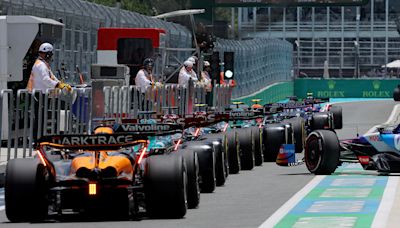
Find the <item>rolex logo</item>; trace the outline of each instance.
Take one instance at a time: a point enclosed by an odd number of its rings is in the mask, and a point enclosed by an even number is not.
[[[331,80],[329,81],[328,82],[328,87],[331,91],[332,90],[335,88],[336,82],[336,81]]]
[[[381,85],[381,82],[379,81],[373,81],[372,83],[373,85],[373,87],[375,90],[379,90]]]

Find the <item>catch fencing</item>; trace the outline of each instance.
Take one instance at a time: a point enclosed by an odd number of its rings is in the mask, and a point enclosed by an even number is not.
[[[96,56],[97,42],[97,30],[101,27],[154,28],[162,28],[166,30],[165,45],[169,50],[168,56],[165,67],[171,66],[176,67],[191,55],[190,51],[180,51],[176,49],[192,49],[192,34],[188,29],[178,24],[156,19],[133,12],[105,6],[81,0],[0,0],[0,15],[30,15],[58,20],[61,19],[65,25],[63,29],[62,41],[55,43],[55,53],[52,68],[63,73],[66,82],[73,84],[79,84],[79,78],[75,71],[77,65],[86,79],[90,73],[90,65],[97,62]],[[215,50],[220,52],[229,51],[235,52],[235,79],[237,83],[237,87],[232,94],[235,99],[255,92],[275,82],[291,80],[293,47],[289,42],[273,39],[233,40],[217,39]]]
[[[52,64],[52,69],[65,69],[66,81],[72,84],[79,84],[79,78],[74,70],[78,65],[83,75],[90,76],[90,65],[97,62],[96,56],[97,42],[97,30],[101,27],[149,28],[161,28],[166,30],[165,43],[165,47],[172,48],[190,48],[192,45],[192,36],[190,31],[183,26],[176,24],[153,18],[133,12],[105,6],[81,0],[0,0],[0,15],[29,15],[60,20],[60,18],[65,25],[63,29],[62,40],[55,43],[55,47],[54,60]],[[178,60],[182,61],[190,56],[190,52],[175,51],[171,51]],[[170,62],[176,62],[176,59],[171,57]]]
[[[1,138],[3,143],[0,152],[0,163],[15,158],[33,156],[33,145],[41,136],[67,134],[90,134],[96,125],[98,120],[110,120],[118,124],[122,119],[138,119],[151,118],[162,115],[171,114],[184,115],[199,111],[213,110],[223,112],[230,102],[231,87],[216,85],[213,89],[215,95],[211,103],[207,104],[205,87],[201,85],[192,85],[188,87],[177,85],[168,84],[150,87],[143,93],[137,86],[105,87],[101,93],[97,92],[93,93],[91,88],[74,89],[70,92],[58,89],[49,89],[44,93],[38,89],[30,93],[26,90],[18,90],[16,94],[11,90],[4,90],[0,92],[0,120]]]
[[[288,41],[273,39],[268,39],[234,40],[218,39],[216,45],[216,50],[220,52],[234,52],[234,78],[237,84],[237,88],[233,92],[232,97],[236,99],[256,92],[275,82],[289,81],[293,79],[292,75],[293,65],[293,47]]]

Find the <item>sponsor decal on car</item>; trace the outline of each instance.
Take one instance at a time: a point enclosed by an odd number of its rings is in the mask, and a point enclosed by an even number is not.
[[[369,135],[369,139],[372,143],[373,142],[381,141],[379,135],[371,135],[370,137]]]
[[[400,135],[395,135],[394,138],[394,145],[397,150],[400,150]]]
[[[121,125],[118,129],[117,131],[120,132],[160,132],[172,130],[172,125],[168,124],[129,124],[127,125]]]
[[[230,116],[231,118],[238,117],[254,117],[255,115],[255,113],[253,112],[230,112]]]
[[[132,135],[91,135],[85,136],[81,135],[83,136],[62,136],[53,137],[52,139],[52,143],[68,146],[89,145],[106,145],[123,144],[132,142],[137,141],[137,138]]]

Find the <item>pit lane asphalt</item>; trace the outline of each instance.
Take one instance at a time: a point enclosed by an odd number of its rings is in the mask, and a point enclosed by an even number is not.
[[[154,227],[170,228],[181,227],[210,227],[258,227],[272,214],[298,191],[304,187],[314,176],[309,173],[305,166],[293,167],[280,167],[272,163],[264,163],[262,167],[258,167],[251,171],[243,171],[238,175],[231,175],[228,180],[225,186],[217,188],[215,192],[211,194],[201,194],[200,208],[189,210],[184,219],[158,220],[148,219],[144,219],[140,221],[110,221],[88,222],[82,221],[30,224],[12,224],[8,223],[4,211],[0,211],[0,227],[73,227],[112,227],[116,228],[123,227],[143,227],[147,228]],[[344,129],[337,132],[341,139],[355,137],[357,128],[360,134],[365,132],[375,125],[385,122],[389,116],[396,102],[386,101],[372,101],[340,104],[343,108],[343,113]]]

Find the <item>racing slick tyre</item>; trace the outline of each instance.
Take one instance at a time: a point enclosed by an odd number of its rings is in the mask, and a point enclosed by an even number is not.
[[[303,149],[305,142],[306,135],[305,130],[305,123],[304,119],[300,117],[295,117],[297,118],[289,119],[289,121],[291,124],[293,131],[295,143],[295,153],[300,153],[304,150]]]
[[[48,213],[48,202],[47,198],[49,187],[48,172],[44,165],[33,159],[14,159],[7,162],[5,182],[5,210],[7,218],[12,222],[36,222],[44,220]]]
[[[225,184],[227,176],[226,175],[227,173],[226,148],[224,145],[224,143],[226,140],[224,135],[222,134],[209,134],[211,135],[207,135],[207,139],[205,140],[212,142],[214,146],[215,156],[215,168],[216,182],[216,186],[222,186]]]
[[[327,112],[316,112],[318,113],[313,113],[310,122],[310,124],[312,131],[317,130],[322,130],[328,128],[332,127],[331,126],[329,122],[329,113]]]
[[[255,165],[254,158],[254,140],[252,134],[252,130],[249,128],[242,128],[244,129],[239,129],[237,130],[239,143],[240,143],[240,157],[241,169],[244,170],[251,170],[253,169]]]
[[[308,137],[306,141],[305,152],[305,162],[307,167],[310,172],[319,175],[329,175],[333,173],[336,169],[339,163],[340,152],[340,148],[339,141],[337,135],[333,131],[325,130],[318,130],[311,133]]]
[[[343,127],[342,111],[342,107],[340,106],[332,106],[329,111],[333,114],[333,117],[334,129],[342,129]]]
[[[186,165],[187,171],[187,179],[188,183],[187,190],[187,196],[188,208],[190,209],[195,208],[199,205],[200,199],[199,173],[199,170],[198,157],[197,153],[192,150],[187,150],[183,149],[185,150],[178,150],[178,154],[180,154],[184,157]]]
[[[264,161],[267,162],[275,162],[280,149],[281,145],[286,143],[286,134],[285,125],[281,124],[270,124],[263,128],[263,139],[264,147],[263,145],[264,151],[263,150],[264,156]]]
[[[197,141],[189,142],[184,148],[192,150],[197,153],[198,157],[199,164],[200,184],[200,189],[202,193],[210,193],[214,191],[216,187],[215,168],[215,155],[214,146],[212,142],[208,142],[204,140]]]
[[[394,101],[400,101],[400,88],[398,87],[396,87],[393,92],[393,97]]]
[[[156,156],[151,156],[146,159],[146,165],[144,175],[144,187],[146,207],[147,214],[151,217],[164,218],[180,218],[184,217],[187,211],[187,176],[186,167],[184,159],[181,155],[154,155]]]
[[[240,146],[239,142],[237,138],[237,134],[235,130],[234,130],[227,132],[228,157],[229,173],[230,174],[238,174],[241,168],[240,160],[239,155],[239,146]]]
[[[263,150],[262,137],[262,129],[257,126],[253,126],[252,128],[251,126],[252,133],[254,140],[254,154],[255,166],[261,166],[264,160]]]

